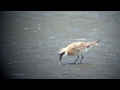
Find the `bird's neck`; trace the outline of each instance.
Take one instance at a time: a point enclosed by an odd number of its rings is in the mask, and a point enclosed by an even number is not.
[[[69,55],[68,54],[67,48],[63,48],[65,52],[65,54],[63,56]]]
[[[73,50],[69,48],[66,48],[67,55],[71,55],[74,56],[75,55],[75,51],[74,53]]]

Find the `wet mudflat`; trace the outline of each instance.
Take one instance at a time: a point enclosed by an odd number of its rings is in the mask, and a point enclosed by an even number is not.
[[[73,11],[46,11],[41,11],[37,12],[33,11],[8,11],[4,12],[0,12],[0,66],[0,70],[4,77],[8,79],[116,79],[120,78],[120,39],[119,41],[120,35],[120,12],[116,11],[81,11],[77,12]],[[85,54],[83,59],[82,64],[79,64],[79,59],[76,64],[67,64],[69,63],[73,63],[77,57],[73,57],[69,56],[62,58],[62,63],[60,66],[58,63],[59,58],[57,53],[61,48],[65,47],[69,44],[76,41],[89,41],[100,40],[102,41],[98,44],[100,45],[95,46],[89,51]]]

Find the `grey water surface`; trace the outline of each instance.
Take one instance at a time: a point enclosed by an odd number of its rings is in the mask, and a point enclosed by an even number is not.
[[[120,78],[120,11],[1,11],[0,14],[0,69],[2,77],[8,79],[112,79],[116,79]],[[84,58],[81,65],[78,59],[77,64],[69,64],[63,65],[66,63],[73,63],[77,57],[73,57],[69,56],[62,58],[62,63],[60,66],[58,63],[59,58],[58,53],[59,49],[65,47],[69,44],[73,42],[80,41],[93,41],[97,40],[101,40],[99,45],[94,46],[91,50],[84,54]]]

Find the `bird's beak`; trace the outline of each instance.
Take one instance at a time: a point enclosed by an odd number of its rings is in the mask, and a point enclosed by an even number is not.
[[[62,55],[60,53],[59,56],[59,66],[61,63]]]
[[[61,63],[62,56],[66,53],[64,52],[60,54],[59,55],[59,66]]]

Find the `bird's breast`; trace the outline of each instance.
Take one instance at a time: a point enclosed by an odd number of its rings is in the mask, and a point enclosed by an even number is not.
[[[74,56],[77,55],[80,51],[78,49],[78,51],[70,49],[68,49],[68,55]]]

